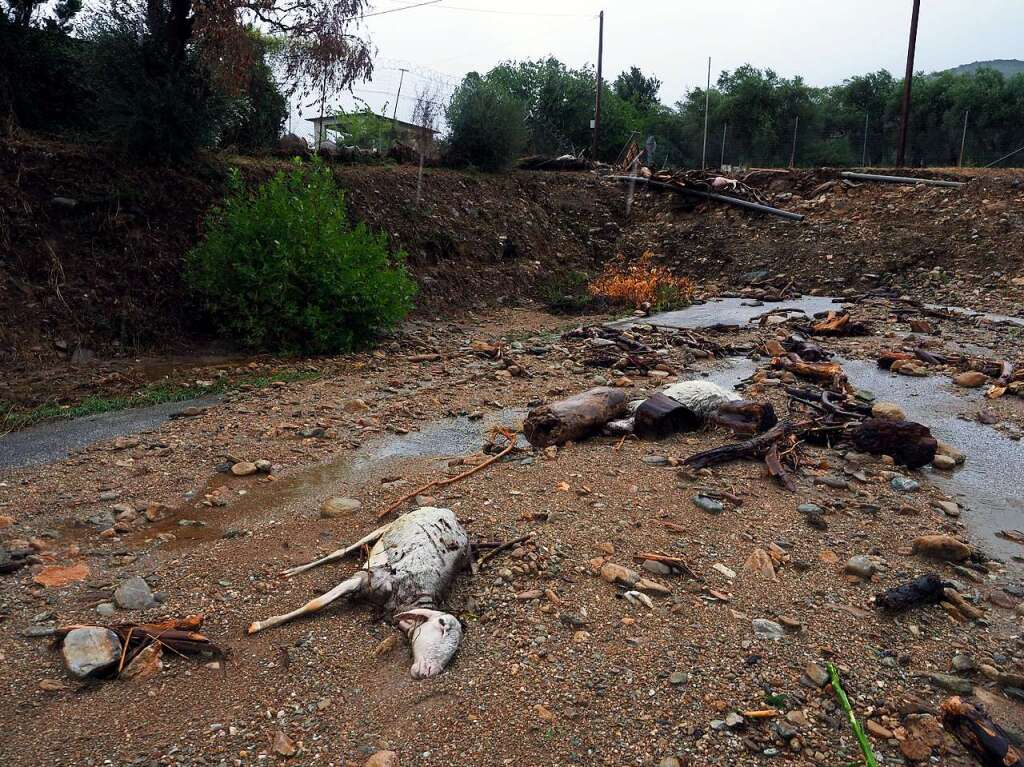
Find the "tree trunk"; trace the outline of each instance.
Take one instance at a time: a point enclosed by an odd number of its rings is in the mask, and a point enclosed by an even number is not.
[[[927,427],[918,423],[906,421],[891,421],[884,419],[872,418],[864,421],[853,433],[853,441],[858,450],[873,454],[884,454],[892,456],[896,463],[915,469],[930,463],[936,455],[937,442]]]
[[[536,447],[545,447],[588,437],[599,432],[608,421],[622,417],[626,412],[626,397],[623,390],[609,387],[598,387],[557,402],[532,409],[523,423],[524,433],[530,444]]]

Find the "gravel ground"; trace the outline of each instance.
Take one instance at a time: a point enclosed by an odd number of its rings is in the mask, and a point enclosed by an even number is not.
[[[1014,731],[1024,731],[1016,692],[992,677],[1020,673],[1024,658],[1015,608],[1024,589],[1017,562],[986,563],[985,572],[925,560],[911,553],[910,542],[925,532],[966,536],[971,520],[944,514],[934,503],[949,499],[924,474],[873,461],[853,467],[837,451],[804,446],[796,494],[771,483],[762,464],[739,462],[693,475],[678,468],[681,458],[731,440],[722,429],[675,436],[658,443],[599,438],[546,451],[525,450],[433,495],[456,512],[475,540],[509,540],[536,530],[533,540],[459,580],[447,604],[467,626],[461,650],[447,672],[429,681],[412,680],[406,643],[374,653],[394,631],[367,605],[343,605],[250,638],[243,634],[248,622],[291,609],[334,585],[359,565],[353,560],[282,581],[275,573],[362,537],[390,500],[474,463],[488,425],[515,420],[520,409],[608,380],[641,397],[665,382],[712,374],[723,365],[684,346],[667,345],[665,378],[583,367],[584,340],[558,338],[571,321],[526,310],[504,310],[459,322],[421,323],[381,350],[323,363],[324,378],[228,395],[222,404],[140,435],[96,444],[48,466],[7,472],[0,480],[0,537],[6,550],[31,549],[30,565],[0,579],[0,761],[28,765],[248,765],[269,763],[361,765],[378,749],[396,750],[402,765],[838,765],[859,761],[858,747],[820,672],[833,661],[883,763],[901,764],[911,756],[950,766],[972,763],[955,740],[943,736],[933,715],[947,688],[972,686],[996,719]],[[49,626],[190,615],[205,612],[204,632],[231,652],[220,668],[171,656],[150,679],[83,684],[70,679],[44,634]],[[872,594],[932,570],[955,582],[985,618],[962,622],[936,605],[893,617],[872,610]],[[620,589],[593,574],[599,558],[639,570],[635,555],[650,550],[683,557],[695,575],[645,573],[668,590],[648,608],[622,599]],[[821,342],[848,359],[871,358],[880,350],[914,343],[889,301],[857,301],[857,317],[873,322],[874,335]],[[936,349],[964,343],[1021,362],[1021,338],[1005,327],[932,318],[942,331]],[[1012,395],[989,403],[973,389],[963,393],[965,414],[994,410],[993,439],[1024,424],[1024,402]],[[160,603],[148,609],[102,617],[115,586],[131,576],[145,576]],[[784,329],[770,326],[696,334],[719,343],[752,350]],[[43,566],[87,565],[85,579],[57,589],[33,582]],[[355,497],[363,506],[341,517],[321,518],[320,505],[331,496]],[[772,377],[762,373],[746,394],[785,407]],[[218,470],[235,461],[270,461],[271,472],[238,477]],[[855,555],[872,556],[869,582],[844,574],[844,565]],[[725,497],[724,512],[711,516],[692,500],[703,491]],[[821,505],[827,529],[811,526],[797,505]],[[898,493],[889,483],[895,473],[921,481],[918,492]],[[774,573],[745,566],[755,548],[766,552]],[[779,638],[766,638],[754,630],[758,618],[779,623]],[[294,757],[282,756],[282,732],[298,747]],[[950,371],[936,368],[930,375],[945,386]],[[778,713],[762,720],[742,713],[767,709]]]

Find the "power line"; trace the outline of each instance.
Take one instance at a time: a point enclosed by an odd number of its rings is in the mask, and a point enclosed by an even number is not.
[[[441,9],[493,14],[522,16],[545,17],[578,18],[596,18],[596,14],[568,13],[552,13],[521,11],[513,11],[445,5],[438,5],[436,9]]]
[[[351,17],[362,19],[407,10],[425,6],[434,5],[441,2],[443,0],[424,0],[426,1],[408,5],[402,6],[385,10],[363,14],[357,17]]]

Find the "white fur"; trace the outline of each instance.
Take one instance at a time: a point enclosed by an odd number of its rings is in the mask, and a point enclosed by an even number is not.
[[[410,671],[413,678],[421,679],[437,675],[446,667],[457,650],[462,639],[462,628],[460,622],[451,614],[431,609],[419,608],[400,613],[394,616],[398,626],[407,636],[410,642],[414,661]]]
[[[700,418],[706,418],[717,408],[726,402],[733,401],[740,399],[735,393],[709,381],[695,380],[672,384],[663,389],[661,393],[681,404]]]

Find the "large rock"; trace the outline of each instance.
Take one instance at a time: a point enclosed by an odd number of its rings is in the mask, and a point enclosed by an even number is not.
[[[978,371],[966,371],[953,376],[953,382],[958,386],[966,388],[977,388],[983,385],[987,382],[988,378],[985,374]]]
[[[904,411],[896,404],[888,402],[877,402],[872,405],[871,413],[873,417],[891,421],[904,421],[906,418]]]
[[[62,650],[65,663],[70,673],[79,678],[85,678],[97,672],[101,672],[119,661],[122,650],[120,639],[113,631],[100,627],[83,627],[74,629],[67,634],[63,642]]]
[[[320,511],[320,516],[324,518],[334,518],[347,516],[354,512],[359,510],[362,506],[361,502],[357,499],[346,497],[330,497],[322,505]]]
[[[152,591],[144,579],[138,576],[133,576],[120,584],[114,592],[114,598],[117,605],[123,609],[132,610],[146,609],[156,604]]]
[[[971,556],[972,550],[970,546],[949,535],[936,534],[921,536],[913,541],[913,552],[919,555],[944,561],[959,562],[965,560]]]

